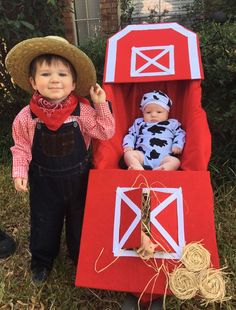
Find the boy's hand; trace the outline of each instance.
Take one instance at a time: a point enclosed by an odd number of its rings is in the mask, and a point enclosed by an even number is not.
[[[182,153],[182,149],[178,147],[174,146],[176,147],[172,147],[172,153],[177,155]]]
[[[15,178],[14,181],[15,189],[18,191],[27,192],[28,190],[27,186],[28,184],[28,180],[23,178]]]
[[[90,91],[90,95],[93,102],[93,103],[100,104],[104,103],[106,100],[106,95],[105,91],[101,88],[99,84],[96,84],[96,86],[91,86]]]

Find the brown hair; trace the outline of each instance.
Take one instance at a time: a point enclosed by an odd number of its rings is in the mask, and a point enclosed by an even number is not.
[[[58,61],[60,60],[65,66],[69,67],[70,70],[72,75],[73,81],[74,82],[76,82],[77,78],[76,72],[74,68],[70,62],[65,58],[61,56],[52,54],[42,54],[33,59],[33,60],[30,64],[29,72],[29,76],[35,79],[36,72],[36,68],[37,64],[41,64],[40,65],[45,61],[47,65],[52,65],[50,64],[54,61]]]

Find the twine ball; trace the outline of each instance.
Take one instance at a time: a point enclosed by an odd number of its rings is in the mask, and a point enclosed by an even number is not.
[[[201,295],[206,301],[207,302],[222,302],[225,298],[226,293],[225,282],[221,271],[216,269],[210,268],[206,270],[202,270],[199,274],[199,290]]]
[[[171,290],[176,297],[182,300],[185,300],[190,299],[195,296],[198,290],[198,284],[196,274],[193,272],[189,271],[185,268],[178,267],[170,274],[169,275],[169,285]]]
[[[195,272],[203,270],[203,269],[207,269],[210,265],[210,254],[207,249],[204,248],[201,244],[197,243],[189,243],[184,247],[182,255],[181,261],[188,270],[191,271]]]

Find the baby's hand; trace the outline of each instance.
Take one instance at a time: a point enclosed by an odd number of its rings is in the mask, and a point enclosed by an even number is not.
[[[105,91],[101,88],[99,84],[96,84],[96,86],[91,86],[90,91],[90,95],[93,102],[93,103],[100,104],[104,103],[106,100],[106,95]]]
[[[133,151],[133,148],[131,147],[124,147],[124,153],[125,153],[129,151]]]
[[[27,186],[28,182],[28,180],[23,178],[15,178],[14,181],[14,185],[16,190],[18,191],[27,192],[28,190]]]
[[[177,155],[182,153],[182,149],[179,147],[174,146],[173,148],[172,146],[172,153]]]

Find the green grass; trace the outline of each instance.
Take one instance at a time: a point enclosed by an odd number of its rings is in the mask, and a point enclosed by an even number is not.
[[[113,310],[120,309],[125,294],[122,293],[74,287],[75,269],[70,260],[67,258],[65,246],[63,240],[61,251],[49,279],[44,285],[36,286],[32,283],[29,271],[30,254],[28,249],[29,223],[28,195],[16,192],[13,187],[11,176],[10,165],[7,164],[1,167],[0,184],[0,211],[1,227],[9,233],[14,236],[17,242],[17,250],[15,254],[7,259],[0,261],[0,310],[16,309],[53,310],[71,310],[75,309],[86,310]],[[235,272],[236,260],[235,249],[236,231],[235,227],[236,219],[236,187],[234,182],[235,176],[232,170],[225,171],[227,167],[224,167],[224,175],[212,166],[215,201],[215,214],[217,238],[220,257],[222,266],[227,266],[228,277],[227,290],[228,295],[235,296]],[[183,304],[181,309],[187,310],[208,309],[214,310],[218,309],[229,310],[236,310],[236,303],[235,298],[220,305],[210,305],[206,308],[199,306],[199,300],[188,301]],[[166,306],[167,310],[176,310],[180,309],[180,303],[175,297],[168,297]],[[216,181],[217,177],[221,181],[218,187]]]

